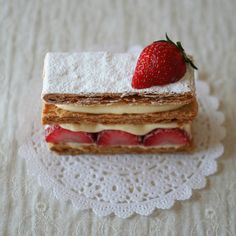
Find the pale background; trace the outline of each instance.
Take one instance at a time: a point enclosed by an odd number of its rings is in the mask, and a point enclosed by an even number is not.
[[[192,1],[188,0],[174,1],[163,0],[155,1],[105,1],[101,0],[93,1],[60,0],[50,1],[12,0],[8,1],[0,0],[0,132],[0,235],[136,235],[236,235],[236,108],[235,104],[236,98],[236,0],[225,1],[213,0]],[[18,156],[17,151],[24,133],[19,132],[22,123],[27,121],[19,104],[26,106],[30,99],[26,94],[32,89],[30,85],[36,80],[41,80],[42,68],[44,55],[48,51],[105,50],[114,49],[124,51],[133,45],[140,44],[145,45],[164,36],[166,31],[173,40],[181,40],[186,50],[194,55],[197,64],[199,68],[201,78],[209,82],[212,94],[219,97],[221,101],[221,109],[226,115],[225,126],[228,134],[224,140],[225,153],[219,161],[219,170],[217,174],[210,177],[206,189],[199,191],[195,191],[191,200],[176,203],[172,209],[163,211],[155,211],[151,217],[143,217],[135,215],[128,219],[124,220],[114,216],[99,218],[90,211],[79,212],[70,204],[49,196],[48,192],[40,187],[35,179],[27,176],[25,161]]]

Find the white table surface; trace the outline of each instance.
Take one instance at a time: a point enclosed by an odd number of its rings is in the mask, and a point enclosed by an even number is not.
[[[178,1],[156,0],[148,1],[111,1],[100,0],[92,1],[60,0],[54,1],[0,0],[0,178],[0,235],[136,235],[236,235],[236,104],[236,6],[236,0],[220,1],[222,0],[196,1],[184,0]],[[203,190],[195,191],[191,200],[176,203],[172,210],[156,211],[149,217],[143,217],[136,215],[124,220],[114,216],[99,218],[90,211],[79,212],[70,204],[49,196],[48,192],[41,188],[34,178],[27,176],[25,161],[16,153],[24,135],[19,131],[23,122],[27,122],[21,104],[27,108],[28,94],[34,81],[41,79],[43,61],[45,53],[49,51],[64,51],[107,50],[114,49],[125,52],[131,45],[140,44],[145,45],[164,36],[166,31],[175,40],[181,40],[187,51],[193,54],[200,71],[200,78],[209,82],[212,94],[218,96],[221,101],[221,109],[226,115],[225,124],[227,135],[224,141],[225,153],[218,162],[219,166],[217,174],[209,177],[207,187]]]

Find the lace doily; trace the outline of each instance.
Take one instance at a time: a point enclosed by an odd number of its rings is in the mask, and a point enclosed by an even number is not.
[[[204,82],[198,80],[196,85],[199,101],[199,113],[193,125],[193,134],[195,139],[196,149],[194,153],[190,154],[185,154],[181,153],[177,154],[141,155],[108,155],[100,156],[92,155],[70,156],[59,156],[48,151],[47,145],[44,140],[44,132],[39,119],[33,122],[31,133],[28,137],[27,141],[20,147],[19,153],[26,160],[29,173],[37,177],[41,185],[47,189],[51,189],[56,197],[63,200],[70,200],[77,209],[92,209],[98,216],[105,216],[113,213],[120,217],[125,218],[135,213],[142,215],[149,215],[156,209],[166,209],[172,207],[175,201],[188,199],[191,197],[193,189],[202,189],[206,184],[206,176],[215,173],[217,166],[216,159],[223,154],[223,146],[220,142],[224,135],[225,131],[223,126],[224,114],[217,110],[219,105],[217,98],[213,97],[209,95],[209,86]]]

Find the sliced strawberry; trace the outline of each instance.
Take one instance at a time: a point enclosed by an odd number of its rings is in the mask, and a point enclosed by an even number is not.
[[[46,129],[45,138],[46,136],[46,142],[55,143],[75,142],[78,143],[93,143],[94,141],[91,134],[90,134],[86,132],[76,132],[68,130],[62,128],[58,125],[52,125]]]
[[[140,144],[140,140],[139,136],[122,131],[114,130],[107,130],[99,133],[97,141],[98,146],[99,145],[105,146],[116,145],[136,145]]]
[[[189,138],[187,134],[184,130],[177,128],[172,128],[170,129],[157,129],[148,134],[144,137],[143,144],[146,146],[169,145],[185,145],[189,143]]]

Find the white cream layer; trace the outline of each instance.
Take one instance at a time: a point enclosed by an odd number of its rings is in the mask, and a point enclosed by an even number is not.
[[[68,130],[75,131],[81,131],[85,132],[94,133],[100,132],[104,130],[118,130],[126,132],[137,135],[144,135],[150,132],[155,129],[160,128],[180,128],[184,130],[188,133],[189,137],[191,137],[191,127],[190,123],[187,123],[180,126],[178,123],[171,122],[173,123],[163,123],[147,124],[143,125],[123,124],[113,124],[109,125],[99,124],[60,124],[60,128],[61,127]]]
[[[182,104],[174,104],[154,105],[144,105],[146,104],[139,105],[141,104],[133,105],[125,104],[119,105],[115,104],[107,105],[89,105],[69,104],[57,104],[56,106],[61,109],[72,112],[90,113],[95,114],[102,114],[106,113],[115,114],[138,114],[149,113],[160,112],[169,111],[173,110],[178,109],[184,105]]]

